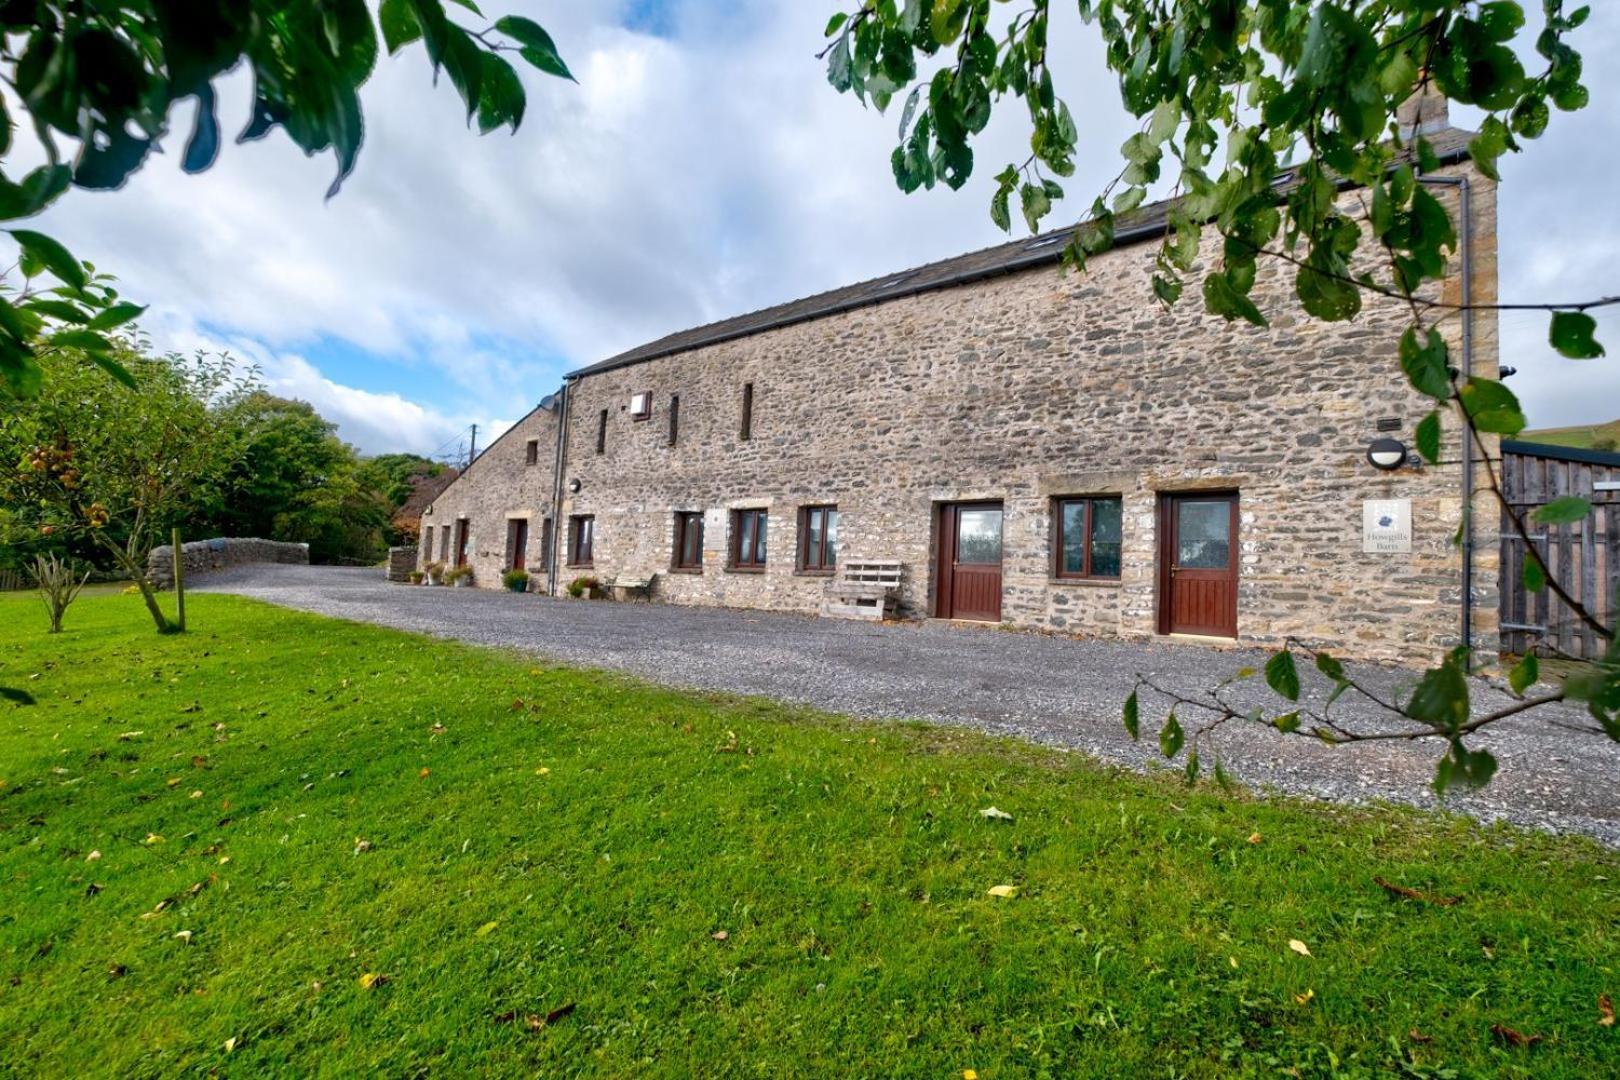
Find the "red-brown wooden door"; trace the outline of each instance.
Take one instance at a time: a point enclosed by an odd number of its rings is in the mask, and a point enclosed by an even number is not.
[[[526,569],[526,551],[528,540],[528,519],[517,518],[509,520],[508,548],[510,568],[520,570]]]
[[[1238,496],[1234,493],[1199,493],[1162,496],[1160,518],[1160,632],[1225,637],[1237,637],[1238,561]]]
[[[937,613],[940,618],[993,622],[1001,621],[1002,583],[1003,506],[999,503],[944,504],[940,510],[938,560]]]
[[[468,553],[469,529],[469,522],[465,519],[459,519],[455,525],[455,567],[466,566]]]

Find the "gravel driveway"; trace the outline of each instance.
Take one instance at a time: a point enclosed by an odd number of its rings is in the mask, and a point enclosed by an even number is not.
[[[1120,707],[1138,672],[1193,695],[1246,666],[1263,664],[1263,652],[1061,638],[939,623],[875,624],[783,614],[652,604],[593,603],[472,589],[429,589],[390,584],[374,569],[264,565],[232,568],[197,580],[194,590],[234,593],[317,613],[479,643],[511,647],[582,666],[620,670],[669,685],[764,696],[864,718],[930,720],[1087,752],[1103,760],[1143,769],[1161,764],[1153,737],[1168,702],[1143,700],[1143,743],[1133,743],[1121,728]],[[1482,795],[1449,795],[1446,807],[1483,819],[1586,834],[1620,847],[1620,746],[1604,738],[1558,729],[1548,719],[1580,723],[1583,713],[1562,708],[1504,722],[1474,741],[1498,756],[1500,772]],[[1381,799],[1427,806],[1437,803],[1428,787],[1441,743],[1391,741],[1331,747],[1308,738],[1284,737],[1254,725],[1229,723],[1216,730],[1209,745],[1234,777],[1254,787],[1343,801]],[[1412,685],[1413,672],[1367,665],[1354,670],[1357,678],[1389,695]],[[1281,701],[1253,679],[1228,696],[1276,712]],[[1331,685],[1314,671],[1301,671],[1307,697],[1320,704]],[[1352,694],[1334,704],[1334,714],[1350,720],[1361,710]],[[1480,682],[1475,690],[1480,703],[1508,700]]]

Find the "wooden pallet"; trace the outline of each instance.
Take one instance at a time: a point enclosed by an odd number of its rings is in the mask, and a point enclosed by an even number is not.
[[[868,561],[849,561],[840,567],[838,577],[827,584],[821,612],[825,616],[880,621],[895,617],[903,574],[903,564],[897,561]]]

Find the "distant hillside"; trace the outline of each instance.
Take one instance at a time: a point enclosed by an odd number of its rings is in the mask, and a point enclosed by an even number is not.
[[[1526,430],[1517,437],[1522,440],[1585,449],[1614,450],[1620,449],[1620,418],[1604,424],[1533,430]]]

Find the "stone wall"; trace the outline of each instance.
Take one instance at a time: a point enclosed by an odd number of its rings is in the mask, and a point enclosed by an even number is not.
[[[392,582],[408,582],[410,573],[418,567],[418,549],[416,545],[391,547],[388,554],[387,567],[387,579]]]
[[[1153,243],[1110,251],[1080,277],[1047,267],[900,299],[585,377],[570,391],[565,478],[580,491],[563,496],[559,544],[570,515],[595,515],[595,575],[659,575],[657,595],[675,602],[816,611],[826,579],[796,572],[798,509],[834,503],[840,512],[842,558],[899,559],[907,565],[901,610],[914,617],[932,612],[935,509],[943,502],[986,498],[1005,502],[1003,621],[1014,626],[1147,640],[1158,630],[1158,498],[1169,492],[1236,490],[1240,500],[1239,641],[1269,645],[1295,635],[1365,658],[1420,660],[1456,643],[1459,631],[1460,464],[1456,452],[1438,466],[1379,474],[1364,461],[1368,442],[1386,432],[1412,445],[1414,428],[1430,407],[1404,383],[1395,354],[1408,309],[1373,296],[1352,323],[1321,324],[1298,308],[1288,267],[1263,261],[1255,298],[1272,320],[1265,330],[1208,316],[1195,293],[1167,313],[1150,292]],[[1123,574],[1116,582],[1058,582],[1052,572],[1052,498],[1061,495],[1120,495],[1124,506]],[[501,546],[485,532],[513,507],[541,507],[503,465],[478,484],[457,483],[424,523],[470,508],[481,585],[499,584],[481,568]],[[1361,539],[1363,499],[1411,499],[1414,537],[1411,554],[1364,554]],[[1476,512],[1476,644],[1495,645],[1495,513]],[[767,508],[771,557],[763,574],[728,570],[730,510]],[[1470,168],[1477,238],[1474,301],[1495,299],[1495,189]],[[671,572],[674,512],[705,512],[704,566],[696,572]],[[1498,361],[1494,318],[1476,315],[1475,374],[1495,378]],[[652,418],[633,419],[628,401],[635,392],[653,393]],[[741,397],[753,385],[752,438],[740,439]],[[680,398],[678,439],[670,445],[668,408],[673,394]],[[1206,236],[1203,266],[1219,257],[1218,237]],[[608,413],[604,453],[595,452],[601,411]],[[1440,322],[1456,348],[1458,319]],[[1460,447],[1457,425],[1448,418],[1448,445]],[[1455,265],[1444,296],[1458,297]],[[1455,192],[1435,192],[1455,211]],[[564,568],[562,583],[587,570]]]
[[[237,565],[256,563],[309,564],[308,544],[278,542],[252,538],[217,538],[183,543],[181,548],[183,571],[188,581],[195,576]],[[173,587],[173,566],[172,545],[164,545],[151,550],[148,565],[148,576],[156,587],[166,589]]]
[[[513,520],[528,522],[524,558],[535,591],[546,591],[545,523],[554,494],[558,415],[556,409],[536,408],[488,447],[460,477],[435,499],[422,515],[417,568],[436,562],[454,565],[458,528],[466,528],[467,563],[473,567],[475,585],[501,588],[501,574],[512,565],[514,553],[510,549]],[[534,462],[530,463],[530,443],[534,444]]]

